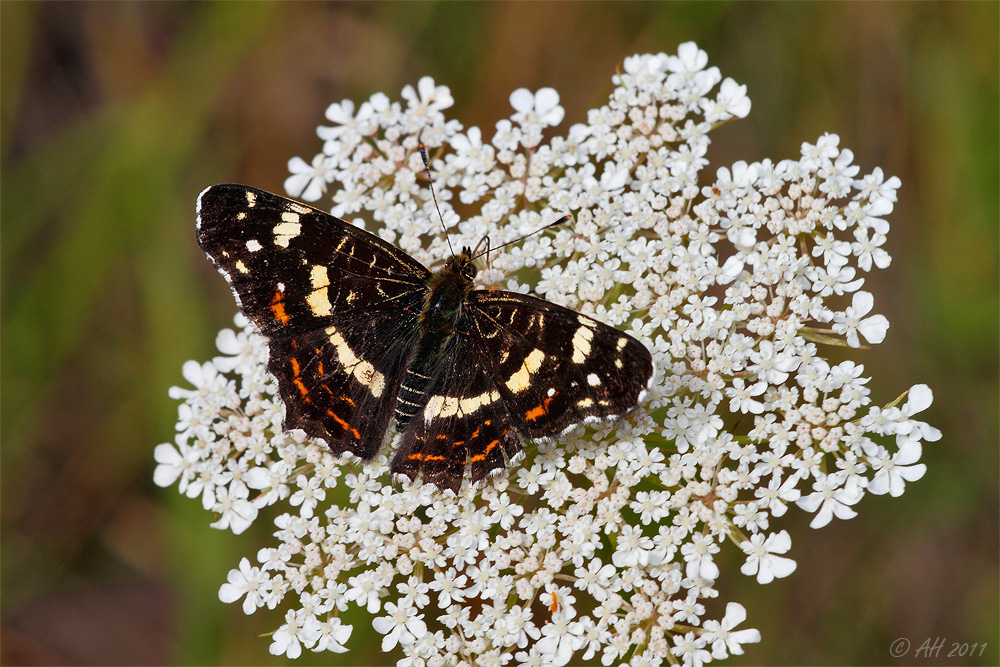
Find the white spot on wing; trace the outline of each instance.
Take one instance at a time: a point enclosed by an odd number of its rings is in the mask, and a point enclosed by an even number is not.
[[[248,251],[252,252],[256,252],[262,249],[262,245],[255,239],[251,239],[246,242],[246,247]]]
[[[585,325],[581,325],[574,334],[572,341],[573,354],[572,361],[577,364],[583,363],[591,352],[591,346],[590,342],[593,337],[593,330]]]
[[[296,222],[282,222],[275,226],[272,230],[275,236],[274,243],[279,246],[287,248],[291,239],[299,235],[302,226]]]

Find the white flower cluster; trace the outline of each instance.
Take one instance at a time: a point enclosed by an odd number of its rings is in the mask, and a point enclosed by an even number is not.
[[[403,103],[379,93],[357,108],[348,100],[327,109],[332,126],[318,128],[324,150],[309,163],[293,158],[286,190],[311,202],[332,190],[334,215],[364,214],[382,236],[430,266],[448,255],[417,147],[419,139],[429,147],[442,212],[456,248],[488,236],[495,247],[571,212],[574,222],[502,250],[480,275],[481,282],[534,293],[622,328],[648,345],[657,375],[650,400],[627,420],[575,431],[557,442],[529,446],[524,462],[456,497],[427,485],[392,485],[385,451],[368,463],[338,459],[299,432],[282,433],[283,408],[266,368],[267,346],[242,317],[216,341],[224,357],[183,367],[192,389],[171,389],[181,400],[176,442],[157,446],[155,482],[197,498],[219,518],[212,526],[240,533],[269,505],[277,542],[235,568],[218,594],[251,614],[261,606],[286,608],[285,622],[272,636],[271,652],[296,658],[303,650],[344,652],[353,629],[339,618],[352,605],[367,611],[386,651],[400,650],[400,665],[560,665],[598,657],[604,665],[700,664],[743,652],[742,644],[760,640],[756,629],[735,629],[746,617],[742,606],[718,601],[716,554],[731,541],[747,554],[741,570],[764,584],[794,571],[789,533],[771,527],[791,503],[814,515],[812,527],[851,517],[865,492],[897,496],[924,473],[920,442],[938,440],[940,432],[913,417],[931,403],[931,390],[918,384],[886,408],[872,405],[863,366],[851,361],[832,364],[821,356],[822,345],[879,344],[889,325],[862,287],[864,273],[891,261],[883,248],[899,182],[877,170],[864,177],[834,134],[802,147],[801,159],[719,168],[714,184],[698,187],[713,127],[750,112],[744,87],[722,77],[691,42],[677,53],[628,57],[608,102],[562,136],[545,137],[564,115],[555,90],[514,91],[510,118],[498,122],[492,137],[443,116],[453,97],[427,77],[402,91]]]

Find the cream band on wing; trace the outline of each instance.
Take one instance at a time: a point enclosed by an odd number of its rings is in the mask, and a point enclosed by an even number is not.
[[[306,297],[306,301],[312,313],[318,317],[322,317],[329,316],[332,311],[332,305],[329,300],[328,292],[328,288],[330,284],[328,276],[328,270],[326,266],[317,264],[312,266],[310,274],[311,287],[313,291]]]
[[[493,390],[468,398],[462,398],[453,396],[433,395],[428,401],[424,409],[424,419],[428,422],[436,418],[444,418],[451,417],[457,414],[468,415],[473,413],[479,409],[501,399],[498,391]]]
[[[530,375],[538,370],[546,355],[542,350],[535,348],[524,361],[519,370],[512,374],[506,383],[507,388],[515,393],[519,393],[530,387]]]
[[[385,388],[385,377],[368,362],[358,358],[343,337],[335,327],[331,326],[324,329],[335,348],[339,363],[354,377],[362,384],[368,388],[375,399],[381,396]]]

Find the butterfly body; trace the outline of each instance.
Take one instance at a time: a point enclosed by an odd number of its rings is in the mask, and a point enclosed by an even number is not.
[[[463,306],[467,301],[473,290],[476,269],[468,249],[464,249],[460,254],[450,259],[441,270],[431,275],[427,284],[428,288],[425,305],[420,317],[420,322],[424,330],[424,336],[431,344],[435,343],[433,334],[446,337],[454,335],[463,313]]]
[[[467,473],[474,483],[502,469],[523,453],[522,441],[554,437],[582,423],[617,418],[633,410],[646,395],[653,375],[650,352],[635,339],[604,324],[547,301],[519,293],[475,289],[476,266],[468,248],[450,258],[434,273],[391,244],[319,210],[248,186],[219,184],[202,192],[198,205],[198,241],[233,289],[242,311],[269,340],[269,370],[276,378],[286,410],[285,425],[324,440],[334,453],[350,452],[366,460],[376,454],[393,419],[400,437],[391,465],[392,473],[457,491]]]
[[[461,324],[464,304],[473,290],[473,283],[476,269],[467,248],[461,253],[448,260],[442,269],[432,274],[428,280],[424,306],[419,317],[419,339],[407,364],[407,370],[400,387],[395,414],[397,428],[402,428],[425,406],[427,399],[426,390],[438,367],[450,358],[455,347],[462,346],[462,340],[457,337],[470,335],[467,326],[463,331]]]

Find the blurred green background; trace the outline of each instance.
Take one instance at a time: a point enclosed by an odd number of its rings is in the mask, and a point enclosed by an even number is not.
[[[563,98],[567,126],[607,99],[611,75],[626,55],[675,50],[679,43],[695,39],[725,75],[747,84],[753,112],[713,134],[711,169],[740,160],[797,158],[800,143],[837,132],[865,170],[880,166],[903,182],[888,244],[894,263],[867,283],[892,326],[882,348],[852,355],[869,369],[875,401],[887,402],[914,383],[927,382],[936,399],[924,418],[944,432],[943,440],[924,449],[929,472],[900,498],[866,497],[858,518],[812,532],[797,510],[777,524],[792,531],[798,572],[764,588],[736,572],[740,558],[729,548],[721,599],[741,600],[764,639],[732,664],[997,664],[998,650],[998,114],[998,3],[667,3],[420,3],[358,4],[0,3],[0,219],[2,231],[2,664],[249,664],[282,662],[267,655],[268,640],[255,637],[280,625],[278,613],[262,611],[249,618],[216,597],[228,570],[268,540],[266,526],[239,537],[212,530],[200,503],[152,485],[153,446],[172,439],[176,408],[166,389],[180,383],[182,362],[212,357],[215,332],[232,321],[234,300],[194,241],[194,197],[209,184],[235,180],[279,192],[290,156],[310,158],[321,146],[313,131],[330,102],[384,92],[397,99],[402,86],[426,74],[451,87],[456,101],[448,116],[486,128],[510,113],[507,97],[517,87],[555,86]],[[888,647],[896,637],[947,641],[940,653],[893,660]],[[358,626],[347,665],[385,661]],[[951,643],[988,644],[982,657],[948,658]]]

